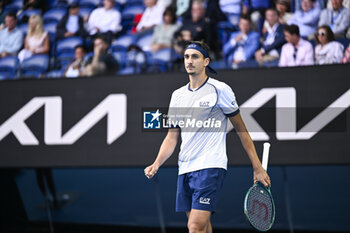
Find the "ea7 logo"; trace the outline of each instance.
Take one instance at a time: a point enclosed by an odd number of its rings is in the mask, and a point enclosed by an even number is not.
[[[264,88],[262,89],[241,105],[241,114],[253,140],[258,141],[270,140],[268,135],[253,117],[252,114],[273,98],[275,97],[276,101],[276,138],[279,140],[309,140],[344,111],[350,106],[350,90],[348,90],[310,121],[297,131],[297,119],[296,92],[295,88],[289,87],[284,88]],[[228,130],[232,130],[232,124],[228,129]]]
[[[44,106],[44,140],[46,145],[69,145],[73,144],[104,117],[107,116],[107,143],[111,144],[126,131],[127,111],[127,98],[125,94],[110,94],[63,135],[62,134],[62,98],[58,96],[46,97],[36,97],[32,99],[24,106],[13,115],[0,126],[0,141],[12,132],[22,145],[40,145],[38,140],[26,124],[25,121],[43,106]]]

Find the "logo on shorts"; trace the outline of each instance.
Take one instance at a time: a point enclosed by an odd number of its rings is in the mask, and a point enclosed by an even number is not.
[[[208,198],[200,197],[199,203],[200,201],[201,204],[205,204],[210,205],[210,198]]]
[[[161,127],[161,117],[162,113],[159,112],[159,109],[156,110],[158,111],[144,111],[143,114],[143,128],[146,129],[160,129]]]

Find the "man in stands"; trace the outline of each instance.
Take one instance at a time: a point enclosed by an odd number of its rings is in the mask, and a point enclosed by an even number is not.
[[[270,8],[265,13],[265,18],[267,22],[266,32],[263,36],[263,41],[262,45],[260,49],[256,51],[255,56],[256,60],[259,64],[261,66],[267,63],[272,64],[272,62],[277,61],[276,65],[277,65],[279,57],[280,52],[282,47],[285,42],[283,29],[283,25],[279,23],[279,16],[277,10]]]
[[[283,46],[282,49],[279,64],[280,67],[289,66],[299,66],[312,65],[314,64],[313,53],[313,49],[312,44],[308,41],[301,38],[300,35],[298,25],[286,25],[284,28],[284,32],[285,38],[288,43]]]
[[[332,4],[332,9],[325,8],[321,13],[321,14],[318,26],[329,25],[336,37],[344,37],[346,32],[347,28],[350,27],[350,9],[343,7],[343,0],[331,0]]]
[[[5,57],[11,55],[15,55],[23,45],[23,35],[21,31],[17,28],[16,27],[17,23],[17,19],[16,14],[11,12],[7,14],[5,18],[5,22],[6,28],[2,29],[0,32],[0,58]]]
[[[94,37],[98,36],[99,35],[105,35],[109,43],[111,42],[116,33],[120,31],[122,27],[121,26],[121,15],[119,11],[114,8],[115,4],[115,0],[103,0],[103,7],[93,10],[91,14],[90,15],[88,22],[88,30],[90,35]]]

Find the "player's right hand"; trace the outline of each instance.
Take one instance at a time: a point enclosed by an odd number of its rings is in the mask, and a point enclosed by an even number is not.
[[[144,169],[145,176],[149,179],[151,179],[157,172],[159,168],[157,165],[153,164],[149,166]]]

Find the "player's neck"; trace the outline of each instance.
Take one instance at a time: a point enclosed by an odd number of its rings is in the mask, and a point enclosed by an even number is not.
[[[206,81],[208,77],[205,73],[204,71],[203,73],[196,75],[189,75],[190,82],[190,86],[191,90],[194,90],[202,86],[205,81]]]

